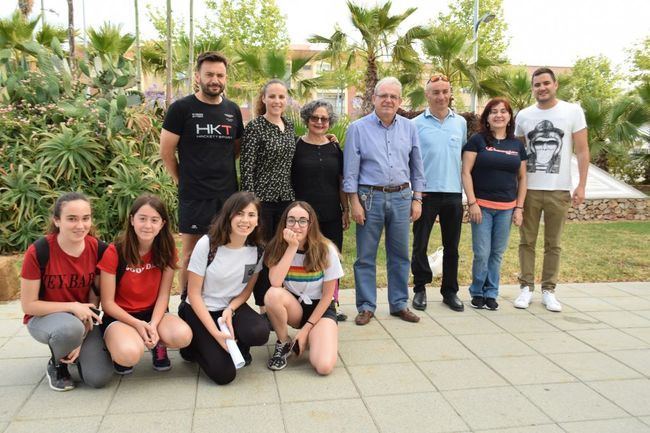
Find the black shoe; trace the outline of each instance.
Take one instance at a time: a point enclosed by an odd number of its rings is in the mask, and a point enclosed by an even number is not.
[[[456,294],[452,294],[443,297],[443,301],[442,302],[448,306],[452,310],[460,312],[464,311],[464,305],[461,300],[460,300]]]
[[[476,309],[483,309],[485,306],[485,298],[478,296],[473,296],[471,302],[471,306]]]
[[[245,367],[251,364],[253,359],[251,354],[250,352],[250,348],[249,346],[245,346],[241,345],[238,341],[237,345],[240,351],[245,362],[244,367]]]
[[[152,366],[154,370],[159,371],[166,371],[171,369],[171,363],[168,357],[167,350],[163,344],[159,343],[151,350],[152,358]]]
[[[128,367],[124,366],[121,365],[115,362],[113,362],[114,371],[116,374],[124,376],[124,375],[128,375],[132,373],[134,369],[133,366]]]
[[[498,310],[499,306],[495,298],[485,298],[485,304],[488,310]]]
[[[55,364],[51,359],[46,366],[46,376],[47,376],[50,388],[55,391],[67,391],[76,388],[65,363]]]
[[[423,290],[414,293],[412,303],[413,308],[418,310],[423,311],[425,310],[427,306],[427,301],[426,292],[427,291]]]

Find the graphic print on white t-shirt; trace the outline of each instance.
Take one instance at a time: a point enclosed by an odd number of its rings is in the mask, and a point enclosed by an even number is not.
[[[527,135],[529,145],[528,149],[529,153],[529,158],[527,162],[527,173],[543,172],[555,174],[559,174],[562,157],[562,148],[565,131],[555,127],[551,121],[547,120],[542,120]]]

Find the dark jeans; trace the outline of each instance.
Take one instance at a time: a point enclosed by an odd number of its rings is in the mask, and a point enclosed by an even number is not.
[[[184,303],[179,307],[179,316],[192,328],[193,336],[190,346],[184,349],[185,353],[195,360],[208,377],[216,383],[222,385],[232,382],[236,375],[236,369],[229,353],[225,350],[221,346],[208,331],[194,312],[190,304]],[[248,350],[252,346],[263,346],[268,340],[270,329],[267,321],[253,310],[249,305],[243,304],[233,314],[233,327],[238,345],[243,352]],[[222,316],[222,310],[209,313],[216,324],[218,318]]]
[[[442,282],[440,291],[443,297],[457,293],[459,289],[457,276],[459,259],[458,248],[461,232],[463,212],[461,193],[448,193],[426,192],[423,198],[422,215],[413,225],[413,233],[414,237],[411,264],[415,292],[425,290],[425,284],[431,283],[433,278],[432,272],[428,263],[427,250],[429,239],[436,217],[440,216],[440,222],[442,242],[444,248],[443,261],[443,271]]]

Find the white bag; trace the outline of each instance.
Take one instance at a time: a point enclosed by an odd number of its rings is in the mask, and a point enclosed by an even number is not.
[[[442,276],[443,266],[443,248],[441,245],[435,252],[428,256],[428,260],[430,268],[434,277],[438,276]]]

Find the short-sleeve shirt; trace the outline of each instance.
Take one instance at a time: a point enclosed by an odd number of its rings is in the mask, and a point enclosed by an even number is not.
[[[202,297],[209,311],[219,311],[225,309],[231,300],[241,293],[252,276],[260,271],[262,267],[262,258],[258,259],[258,249],[254,246],[246,246],[236,249],[220,246],[217,249],[214,259],[206,269],[208,255],[210,250],[209,239],[207,234],[199,239],[192,253],[188,268],[188,270],[204,278],[202,289]],[[185,301],[190,303],[189,298]]]
[[[87,235],[84,240],[85,245],[83,251],[79,257],[72,256],[63,251],[56,240],[57,234],[50,234],[45,236],[49,246],[49,259],[45,269],[45,274],[41,275],[40,267],[38,261],[34,244],[30,245],[25,254],[21,272],[21,277],[27,280],[41,280],[42,287],[39,293],[39,300],[55,302],[79,302],[86,303],[89,299],[89,294],[92,287],[97,270],[98,241],[94,237]],[[24,322],[28,321],[30,316],[25,316]]]
[[[572,189],[571,176],[571,159],[573,151],[573,134],[587,127],[584,113],[580,105],[558,100],[557,104],[549,109],[541,109],[534,105],[521,110],[516,117],[515,135],[524,137],[529,158],[527,162],[527,188],[533,190],[563,190],[568,191]]]
[[[295,197],[291,182],[291,167],[296,146],[295,141],[294,127],[292,122],[286,118],[282,118],[285,127],[283,131],[276,125],[267,120],[264,116],[258,116],[247,124],[242,142],[240,165],[241,171],[242,190],[253,192],[263,202],[293,201]]]
[[[141,257],[141,264],[137,265],[127,265],[125,270],[115,290],[115,303],[127,312],[131,313],[149,310],[154,307],[158,296],[162,275],[162,270],[152,263],[152,251],[150,251]],[[115,275],[117,271],[119,261],[118,256],[118,252],[114,244],[110,244],[99,263],[98,268],[102,271]]]
[[[517,199],[518,179],[518,172],[522,162],[528,158],[523,143],[515,138],[500,140],[495,140],[490,143],[486,142],[485,137],[481,134],[474,134],[464,147],[463,151],[475,152],[477,156],[471,174],[476,198],[496,202],[511,202]]]
[[[293,160],[292,171],[292,182],[295,193],[296,200],[302,200],[308,202],[316,211],[319,221],[327,221],[340,220],[341,216],[340,197],[340,181],[343,171],[343,155],[338,143],[329,143],[321,145],[309,144],[301,138],[296,141],[296,148]]]
[[[171,103],[164,120],[163,129],[180,136],[178,144],[179,176],[179,198],[189,200],[208,200],[237,191],[237,180],[235,166],[235,140],[243,135],[243,123],[240,109],[233,101],[223,98],[221,104],[208,104],[201,101],[193,94]]]
[[[326,269],[319,271],[314,271],[310,272],[305,269],[304,264],[305,254],[301,252],[296,253],[293,259],[288,272],[284,280],[285,287],[292,293],[304,301],[306,298],[312,301],[320,300],[322,297],[323,283],[329,281],[341,278],[344,274],[339,258],[336,247],[332,244],[328,242],[328,265]]]
[[[462,149],[467,140],[467,124],[464,118],[450,109],[446,117],[441,121],[431,114],[430,109],[426,108],[424,112],[413,119],[413,122],[417,128],[426,181],[425,192],[461,193],[461,171]]]

